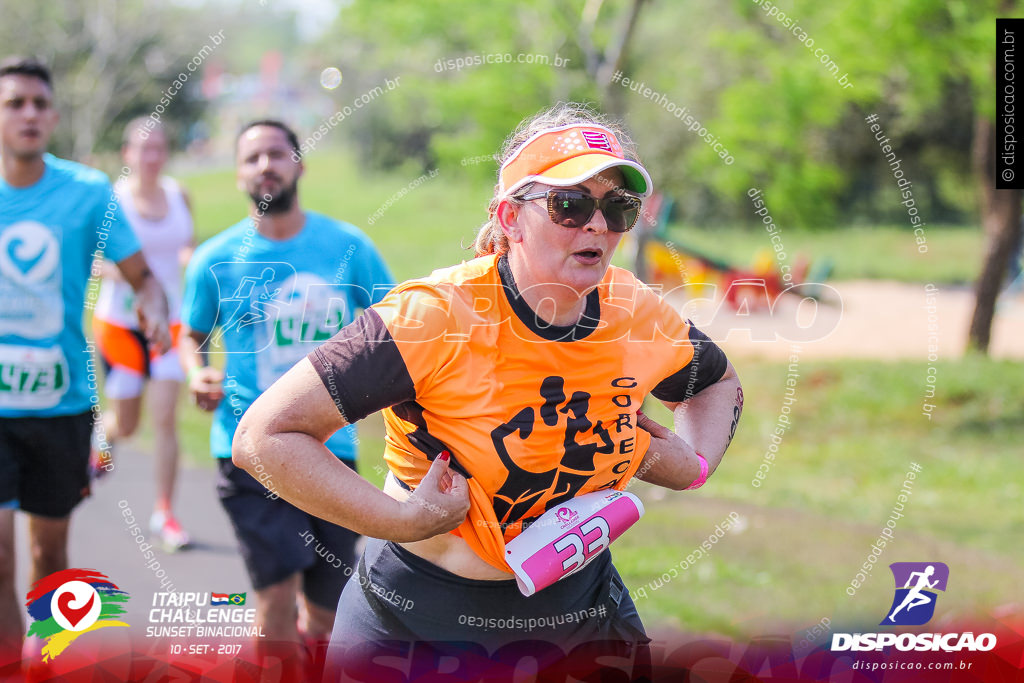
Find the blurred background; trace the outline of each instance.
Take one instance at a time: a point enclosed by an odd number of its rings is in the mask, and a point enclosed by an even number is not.
[[[616,262],[639,269],[725,347],[743,380],[748,408],[719,474],[701,492],[668,493],[638,484],[632,488],[649,507],[644,522],[615,544],[616,563],[631,589],[650,586],[637,608],[652,629],[746,637],[768,633],[801,634],[816,624],[877,624],[893,597],[888,562],[934,560],[950,564],[950,585],[935,614],[942,620],[1020,613],[1024,568],[1021,456],[1024,439],[1024,295],[1020,277],[1021,192],[993,190],[995,16],[1021,16],[1017,2],[916,0],[839,2],[743,0],[492,0],[352,0],[3,2],[0,41],[3,53],[36,55],[51,63],[62,120],[51,151],[119,174],[120,135],[129,119],[158,112],[173,134],[175,155],[169,171],[189,188],[200,242],[244,217],[249,202],[234,183],[233,139],[243,121],[271,116],[293,123],[309,146],[300,194],[304,206],[350,222],[367,231],[400,281],[466,259],[496,181],[495,151],[521,119],[559,100],[585,101],[626,122],[659,191],[650,223],[624,246]],[[912,462],[922,468],[889,547],[854,597],[847,590],[892,510]],[[193,468],[211,473],[207,416],[185,404],[182,419],[183,447]],[[360,466],[367,478],[382,483],[382,425],[372,417],[361,428]],[[656,589],[650,584],[696,549],[732,511],[741,519],[705,556]],[[797,375],[784,438],[769,451],[792,373]],[[880,145],[890,144],[912,189],[912,206],[898,181]],[[796,297],[782,294],[781,266],[812,286]],[[178,497],[213,500],[212,484],[183,489]],[[133,445],[141,456],[152,448],[145,433]],[[751,200],[757,189],[770,220]],[[754,476],[764,462],[772,462],[763,481]]]

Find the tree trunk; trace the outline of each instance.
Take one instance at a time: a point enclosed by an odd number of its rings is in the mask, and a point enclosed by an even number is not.
[[[623,65],[638,22],[639,15],[645,0],[633,0],[624,21],[619,27],[617,34],[607,48],[598,68],[595,79],[600,93],[599,98],[606,110],[615,117],[622,118],[625,111],[622,89],[617,87],[613,91],[614,75],[620,71]]]
[[[983,116],[976,120],[973,156],[976,175],[980,181],[981,199],[981,217],[987,244],[981,271],[975,286],[976,303],[968,335],[968,348],[987,354],[991,336],[991,330],[996,301],[1006,273],[1012,247],[1020,237],[1021,226],[1022,190],[995,190],[996,146],[995,121]]]

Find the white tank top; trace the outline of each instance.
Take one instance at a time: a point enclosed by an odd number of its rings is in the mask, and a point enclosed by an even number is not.
[[[133,197],[124,183],[118,183],[115,189],[120,203],[131,227],[141,244],[143,256],[167,296],[171,323],[180,321],[181,295],[181,267],[179,261],[180,250],[191,244],[194,224],[178,183],[169,177],[160,177],[159,183],[165,194],[168,207],[167,214],[161,219],[156,221],[145,218],[138,213]],[[138,320],[134,308],[134,293],[128,282],[103,279],[94,315],[103,320],[125,328],[134,329],[138,328]]]

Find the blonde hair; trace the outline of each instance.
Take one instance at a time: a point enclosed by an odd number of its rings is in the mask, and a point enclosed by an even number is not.
[[[518,126],[506,139],[496,157],[499,167],[512,157],[525,142],[536,133],[552,128],[575,124],[597,124],[609,129],[617,138],[627,159],[637,160],[635,145],[621,124],[608,119],[586,104],[569,102],[560,102],[554,106],[543,110],[521,122]],[[506,253],[509,249],[509,244],[496,215],[498,206],[503,197],[499,193],[496,184],[495,193],[488,206],[488,219],[479,229],[474,245],[477,256]],[[513,202],[519,202],[515,199],[509,200]]]

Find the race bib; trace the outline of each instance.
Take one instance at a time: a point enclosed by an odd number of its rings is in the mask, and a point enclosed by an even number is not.
[[[42,348],[0,344],[0,407],[22,409],[43,409],[57,406],[68,389],[70,380],[67,360],[60,346]]]
[[[325,342],[341,329],[346,318],[345,301],[336,288],[313,273],[300,272],[280,283],[275,297],[261,304],[266,314],[254,327],[257,369],[257,384],[260,391],[264,391],[319,344]]]
[[[595,491],[573,499],[557,507],[550,509],[517,537],[506,544],[506,560],[515,574],[519,589],[525,596],[529,596],[582,569],[643,516],[644,510],[642,502],[634,494],[618,491]]]

